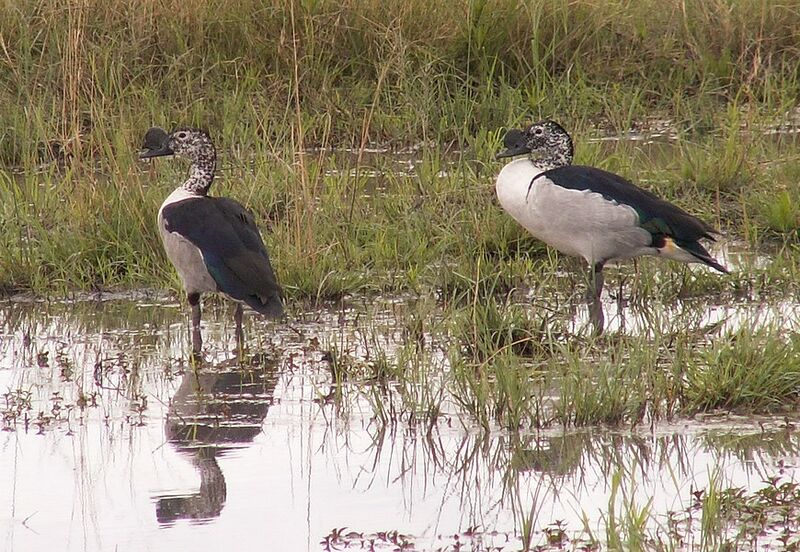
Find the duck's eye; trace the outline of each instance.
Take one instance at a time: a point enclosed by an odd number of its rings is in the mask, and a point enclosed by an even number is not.
[[[187,135],[186,132],[180,131],[182,132],[177,133],[176,136],[177,138],[182,140],[186,138]]]
[[[539,136],[541,136],[543,133],[543,129],[539,127],[539,128],[534,129],[534,135]]]

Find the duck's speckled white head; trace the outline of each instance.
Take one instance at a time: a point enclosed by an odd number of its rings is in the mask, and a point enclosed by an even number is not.
[[[196,163],[205,161],[215,158],[215,149],[209,135],[205,130],[190,128],[180,128],[173,131],[169,136],[167,146],[175,155],[183,157]]]
[[[545,120],[532,124],[525,130],[512,129],[507,132],[504,139],[505,149],[496,155],[497,159],[526,154],[540,167],[545,170],[572,164],[574,152],[571,138],[565,129],[555,122],[550,120]]]
[[[216,151],[209,135],[205,130],[193,128],[178,128],[168,135],[162,130],[155,127],[148,130],[145,138],[144,149],[140,155],[141,159],[173,155],[185,158],[192,162],[189,172],[189,178],[181,185],[186,190],[199,195],[206,195],[213,181],[216,165]]]

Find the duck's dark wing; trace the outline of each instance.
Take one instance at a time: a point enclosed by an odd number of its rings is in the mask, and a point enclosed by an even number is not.
[[[590,190],[618,203],[632,207],[639,214],[640,226],[649,231],[654,237],[667,236],[679,243],[692,243],[702,238],[714,240],[715,229],[701,220],[691,215],[680,208],[635,185],[619,175],[593,167],[574,165],[569,165],[546,171],[543,175],[561,187],[578,190]]]
[[[270,263],[268,253],[255,224],[252,214],[236,201],[228,198],[206,197],[197,197],[170,204],[163,208],[162,214],[167,230],[179,234],[200,249],[206,267],[222,292],[237,300],[244,302],[257,311],[268,316],[279,316],[283,313],[282,292]]]

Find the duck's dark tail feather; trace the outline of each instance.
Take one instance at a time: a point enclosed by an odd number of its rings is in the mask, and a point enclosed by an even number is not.
[[[700,243],[695,241],[696,242],[682,243],[676,245],[690,254],[699,261],[723,273],[729,273],[728,269],[716,261]]]

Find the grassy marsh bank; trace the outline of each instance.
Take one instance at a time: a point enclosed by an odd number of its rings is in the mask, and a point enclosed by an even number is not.
[[[289,162],[291,155],[242,159],[223,149],[221,171],[213,193],[236,196],[256,212],[280,276],[291,298],[317,300],[349,293],[439,290],[444,298],[466,292],[477,284],[489,295],[500,295],[516,287],[549,283],[560,267],[579,274],[579,263],[563,258],[558,263],[551,253],[502,212],[494,200],[493,177],[500,166],[490,160],[496,141],[486,138],[469,150],[448,155],[424,149],[416,159],[400,165],[388,152],[357,163],[355,155],[335,155],[325,150],[301,156],[302,161]],[[0,175],[0,209],[4,230],[0,239],[0,286],[8,290],[29,289],[42,293],[81,289],[177,285],[156,237],[154,214],[166,194],[181,179],[186,168],[177,163],[143,167],[131,162],[119,173],[47,166],[42,172]],[[655,294],[670,298],[709,294],[795,294],[798,288],[797,203],[794,137],[757,137],[755,147],[770,159],[764,171],[761,162],[747,158],[751,177],[734,182],[718,180],[724,168],[714,162],[721,138],[654,146],[662,152],[655,159],[648,154],[654,147],[632,142],[579,143],[578,160],[639,177],[639,181],[723,229],[725,248],[732,243],[746,252],[732,276],[720,277],[674,264],[644,260],[621,272],[636,280],[631,299],[644,301]],[[702,168],[690,165],[686,152],[702,159]],[[305,185],[296,178],[301,166],[306,176]],[[571,285],[584,285],[576,274]]]
[[[795,123],[793,110],[800,86],[797,69],[800,7],[762,1],[687,3],[657,2],[560,2],[461,1],[430,5],[412,1],[388,8],[381,2],[141,2],[74,0],[67,2],[4,2],[0,8],[3,64],[0,68],[0,159],[26,176],[1,175],[3,237],[0,246],[0,288],[45,291],[163,284],[170,278],[151,223],[152,213],[183,170],[161,166],[146,172],[133,160],[144,130],[152,124],[196,124],[210,128],[222,151],[224,170],[215,192],[233,194],[255,210],[267,230],[281,277],[294,297],[326,297],[342,292],[443,287],[442,265],[459,274],[474,274],[476,258],[496,264],[512,285],[523,272],[514,266],[523,255],[544,251],[492,205],[492,177],[500,168],[492,160],[501,127],[540,117],[559,118],[577,133],[578,160],[619,171],[717,223],[733,237],[756,245],[768,238],[795,244],[800,215],[794,135],[764,136],[763,132]],[[606,130],[624,131],[657,119],[668,119],[676,148],[668,157],[655,159],[636,142],[586,143]],[[366,163],[364,146],[375,143],[422,146],[411,170],[399,171],[380,155]],[[324,148],[307,155],[298,153],[311,146],[355,148],[353,157],[335,157]],[[363,196],[376,180],[362,176],[364,167],[382,172],[377,193]],[[66,167],[49,161],[67,157]]]
[[[3,42],[3,160],[30,160],[40,141],[82,139],[74,154],[124,154],[151,122],[201,124],[214,129],[245,152],[259,141],[271,143],[359,145],[365,142],[415,143],[430,139],[463,143],[470,136],[518,119],[526,108],[575,122],[602,121],[621,131],[649,117],[669,117],[690,128],[713,128],[716,113],[732,105],[779,111],[793,106],[798,90],[797,47],[800,37],[800,11],[794,3],[776,4],[767,0],[713,1],[700,3],[617,0],[612,2],[476,0],[430,3],[416,0],[393,6],[374,0],[156,2],[41,1],[4,2],[0,8]]]

